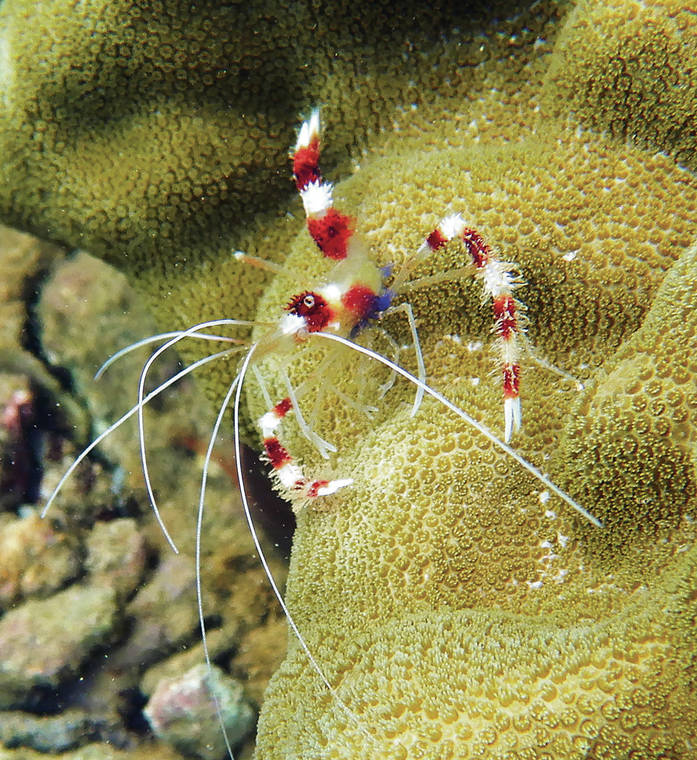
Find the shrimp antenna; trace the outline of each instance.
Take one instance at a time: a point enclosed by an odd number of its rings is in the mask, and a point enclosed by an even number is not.
[[[292,631],[305,653],[312,667],[332,696],[356,726],[373,744],[377,745],[376,739],[363,725],[359,718],[338,695],[314,657],[289,610],[274,578],[257,534],[247,496],[242,468],[242,458],[240,434],[240,399],[244,379],[258,343],[253,343],[246,355],[238,375],[228,392],[228,396],[220,411],[214,430],[215,435],[225,412],[228,400],[236,383],[236,389],[233,410],[234,449],[237,478],[244,512],[253,542],[266,576]],[[209,447],[212,449],[213,439]]]
[[[143,405],[144,389],[147,373],[154,362],[160,355],[180,341],[196,334],[201,330],[224,325],[245,326],[256,326],[256,322],[247,320],[225,319],[221,318],[196,324],[186,329],[170,339],[156,350],[145,363],[141,371],[138,386],[138,402],[136,406],[137,414],[141,464],[147,493],[158,524],[164,535],[174,552],[178,553],[177,547],[166,528],[159,511],[152,486],[147,462],[144,425]]]
[[[152,335],[130,344],[122,348],[105,360],[94,375],[94,380],[99,380],[106,370],[123,356],[146,345],[182,335],[182,331],[172,331]],[[247,345],[248,341],[244,341],[226,336],[213,335],[201,333],[193,337],[216,342],[224,342]]]
[[[201,580],[201,554],[202,532],[205,496],[210,462],[221,424],[235,388],[240,384],[241,374],[240,372],[230,385],[220,408],[210,436],[203,467],[197,517],[195,549],[195,570],[197,603],[199,622],[204,655],[209,677],[212,673],[212,664],[208,644],[204,614],[202,585]],[[215,691],[211,690],[216,712],[228,754],[231,760],[235,760],[225,725],[219,700]]]
[[[439,392],[394,362],[369,348],[365,347],[339,335],[320,331],[315,331],[307,334],[336,342],[365,355],[381,363],[406,379],[449,409],[488,439],[492,443],[513,459],[587,520],[597,527],[602,528],[602,522],[595,517],[559,487],[548,477],[509,445],[500,439],[484,425],[461,409]]]
[[[183,369],[153,390],[138,403],[132,407],[89,444],[76,458],[63,475],[49,497],[41,513],[41,517],[45,518],[49,509],[61,490],[64,484],[79,465],[100,443],[125,422],[137,413],[138,409],[149,402],[175,383],[198,368],[216,359],[235,353],[238,349],[227,349],[198,360]],[[175,551],[178,552],[175,546]]]

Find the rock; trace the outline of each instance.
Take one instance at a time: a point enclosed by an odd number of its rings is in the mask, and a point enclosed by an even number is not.
[[[121,667],[131,664],[145,665],[159,660],[179,646],[192,640],[198,628],[198,619],[195,594],[195,580],[193,562],[189,557],[179,555],[166,558],[159,566],[150,580],[127,606],[127,613],[135,618],[135,624],[127,646],[119,653]]]
[[[88,553],[85,564],[91,574],[93,583],[110,587],[121,597],[128,597],[135,589],[143,576],[147,554],[146,543],[138,528],[135,520],[129,518],[96,523],[86,541]]]
[[[60,752],[77,747],[93,738],[97,729],[92,719],[81,710],[68,710],[56,716],[41,717],[20,711],[0,711],[0,742],[8,747],[27,747],[43,752]]]
[[[120,750],[104,743],[93,743],[72,751],[60,754],[60,760],[181,760],[181,756],[163,745],[151,743],[145,743],[139,747],[127,750]],[[19,749],[6,749],[0,748],[0,760],[50,760],[49,756],[42,752],[34,751],[24,747]]]
[[[200,642],[192,646],[188,646],[181,651],[157,663],[146,670],[140,681],[140,690],[146,695],[152,695],[161,681],[180,677],[185,672],[205,662],[205,656],[203,646]],[[224,629],[207,630],[207,643],[210,656],[213,661],[217,660],[234,646],[238,637],[237,632]]]
[[[41,343],[44,355],[70,373],[71,384],[85,401],[95,430],[99,432],[121,416],[135,401],[140,368],[147,351],[128,354],[113,364],[98,380],[94,377],[101,364],[113,353],[150,332],[155,332],[152,321],[129,287],[124,276],[85,252],[79,252],[74,258],[58,264],[42,290],[36,313],[42,324]],[[125,451],[133,454],[134,470],[137,474],[137,446],[133,446],[135,426],[129,425],[107,438],[100,450],[115,461],[122,462]]]
[[[264,623],[245,632],[239,643],[239,647],[230,666],[233,673],[242,677],[246,692],[252,701],[262,705],[264,692],[271,676],[279,667],[286,653],[288,636],[288,625],[285,617],[271,615]]]
[[[38,430],[35,397],[30,378],[23,374],[9,374],[1,373],[0,378],[0,506],[12,509],[21,504],[35,499],[41,471],[40,459],[41,439]]]
[[[77,675],[81,664],[100,646],[106,646],[111,640],[119,621],[114,590],[105,588],[75,585],[45,600],[29,601],[7,613],[0,621],[0,709],[31,705],[44,689],[54,689],[63,682]]]
[[[163,679],[158,685],[144,712],[153,730],[158,737],[184,754],[207,760],[218,760],[224,756],[226,749],[225,742],[213,697],[217,698],[220,714],[230,746],[235,747],[255,726],[255,713],[245,699],[241,683],[223,673],[217,666],[213,665],[210,671],[204,663],[191,669],[178,678]]]
[[[0,515],[0,556],[2,560],[0,567],[0,610],[24,597],[35,595],[44,596],[58,589],[78,574],[80,569],[79,544],[75,537],[54,527],[51,520],[42,520],[36,512],[28,508],[20,518],[10,514]]]

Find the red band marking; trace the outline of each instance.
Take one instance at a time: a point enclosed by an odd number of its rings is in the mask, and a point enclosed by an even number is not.
[[[330,482],[326,480],[318,480],[311,483],[307,488],[306,493],[307,497],[312,499],[318,497],[318,492],[320,488],[326,487]]]
[[[438,228],[436,228],[430,233],[426,239],[426,241],[431,250],[436,250],[446,244],[448,240]]]
[[[474,228],[466,228],[462,234],[462,239],[466,246],[469,254],[472,258],[473,262],[477,268],[483,268],[487,263],[491,254],[490,249],[480,234]]]
[[[292,407],[292,402],[288,396],[277,403],[273,408],[273,413],[280,419],[284,418],[287,413],[289,412]]]
[[[293,460],[288,452],[279,441],[277,437],[274,436],[264,439],[263,443],[266,455],[270,463],[276,471]]]
[[[308,218],[307,225],[310,234],[324,255],[332,260],[341,260],[346,258],[348,251],[347,247],[349,239],[353,232],[353,219],[349,216],[342,213],[331,207],[321,218]]]
[[[357,322],[360,321],[370,313],[373,308],[377,294],[369,287],[361,284],[357,284],[349,288],[347,292],[342,297],[342,303],[346,309],[356,317]]]
[[[517,364],[505,364],[503,370],[503,384],[504,398],[517,398],[519,395],[519,388],[520,366]]]
[[[321,174],[318,166],[319,160],[319,138],[314,138],[307,147],[302,147],[297,150],[293,157],[293,171],[298,191],[303,190],[309,183],[314,182],[321,181]]]
[[[509,340],[517,331],[517,324],[515,299],[509,295],[502,295],[493,300],[493,311],[496,322],[496,329],[503,340]]]
[[[321,295],[308,291],[302,293],[293,297],[286,307],[287,311],[303,318],[306,324],[306,328],[308,332],[314,332],[322,330],[333,319],[333,312],[329,305]]]

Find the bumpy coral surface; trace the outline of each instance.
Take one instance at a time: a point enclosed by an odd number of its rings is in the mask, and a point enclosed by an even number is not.
[[[603,3],[585,0],[576,6],[559,40],[557,54],[549,72],[553,97],[561,91],[576,113],[584,122],[608,131],[617,138],[637,140],[670,153],[693,169],[697,168],[696,137],[694,105],[697,94],[697,15],[693,6],[673,0],[659,0],[649,3],[638,3],[631,0],[613,0]]]
[[[460,210],[510,260],[516,261],[527,283],[520,293],[527,306],[534,352],[584,379],[584,391],[539,365],[530,354],[525,361],[524,431],[515,444],[605,523],[601,531],[585,523],[470,429],[428,400],[414,420],[409,417],[410,389],[397,384],[368,423],[323,388],[319,433],[341,443],[335,472],[355,476],[355,486],[300,518],[288,588],[295,619],[336,693],[331,697],[295,642],[269,690],[261,721],[257,757],[548,757],[552,758],[694,757],[697,702],[691,675],[695,654],[695,475],[697,302],[697,180],[670,158],[614,141],[538,108],[536,91],[549,98],[550,79],[537,91],[532,70],[528,89],[483,95],[454,128],[448,115],[415,115],[414,127],[382,145],[378,155],[336,189],[344,207],[356,212],[380,263],[399,260],[446,211]],[[417,313],[430,382],[495,429],[501,429],[501,400],[487,350],[488,316],[476,286],[465,279],[450,279],[407,295]],[[342,390],[365,402],[376,399],[380,372],[342,355],[332,377]],[[465,254],[455,246],[423,268],[425,275],[462,266]],[[291,250],[289,263],[310,262],[311,246],[302,234]],[[289,284],[281,280],[266,293],[276,309]],[[297,437],[291,444],[318,468],[322,461]],[[312,371],[309,358],[294,369],[298,380]],[[550,60],[559,68],[566,59],[555,51]]]
[[[236,246],[252,252],[266,240],[273,258],[284,254],[267,239],[277,225],[287,237],[284,209],[278,219],[277,204],[288,194],[287,153],[299,111],[320,103],[333,105],[325,112],[332,125],[332,142],[326,158],[332,163],[365,146],[368,134],[391,126],[397,111],[417,101],[447,75],[450,64],[468,71],[492,52],[455,27],[481,27],[485,14],[475,6],[463,17],[459,2],[433,3],[426,15],[420,2],[404,3],[396,15],[391,3],[315,2],[215,3],[89,0],[76,6],[71,0],[11,0],[0,7],[1,87],[4,101],[0,117],[0,213],[5,221],[70,246],[80,245],[130,273],[153,304],[161,322],[190,318],[194,311],[217,315],[222,303],[234,309],[235,317],[253,314],[259,290],[259,272],[241,267],[228,257]],[[415,57],[432,69],[430,83],[414,82],[408,61]],[[497,2],[488,11],[506,15],[509,3]],[[456,40],[446,61],[446,33]],[[233,294],[220,283],[240,282]],[[194,293],[190,286],[192,276],[199,285]],[[507,49],[508,43],[502,38],[497,48]]]
[[[302,408],[339,452],[325,463],[288,420],[283,439],[311,471],[354,477],[354,485],[300,514],[287,589],[289,608],[334,692],[329,694],[295,640],[267,693],[259,723],[258,760],[285,758],[694,758],[697,744],[695,488],[697,293],[697,180],[677,159],[694,151],[694,134],[680,122],[665,140],[661,114],[685,108],[685,87],[657,89],[668,105],[651,126],[643,113],[617,97],[623,127],[606,133],[603,99],[583,96],[572,48],[610,90],[631,36],[647,58],[632,69],[652,83],[666,67],[679,70],[690,88],[695,82],[680,48],[654,45],[665,38],[653,25],[637,25],[625,36],[634,5],[582,3],[563,22],[556,19],[557,6],[542,3],[468,47],[453,29],[423,52],[404,43],[412,87],[400,91],[405,79],[377,78],[370,95],[355,94],[358,120],[394,128],[365,140],[371,151],[336,188],[337,205],[354,214],[377,261],[399,265],[444,214],[460,210],[527,282],[519,296],[527,304],[531,350],[523,359],[523,430],[514,445],[605,523],[594,529],[463,422],[427,399],[416,417],[408,415],[414,389],[400,381],[380,399],[387,372],[348,353],[309,343],[290,359],[289,373],[303,387]],[[440,282],[402,294],[415,308],[430,383],[500,434],[503,416],[499,382],[491,373],[489,313],[472,278],[446,275],[466,262],[463,249],[452,244],[424,263],[416,275],[447,273]],[[174,256],[159,248],[140,283],[152,293],[173,283],[179,311],[190,323],[245,297],[233,267],[185,250]],[[278,221],[265,236],[259,233],[250,252],[273,255],[283,234],[288,272],[303,272],[310,282],[328,271],[299,224]],[[289,274],[276,277],[259,303],[259,319],[275,317],[300,285]],[[286,394],[273,356],[260,367],[272,394]],[[607,7],[607,41],[617,40],[618,53],[602,55],[594,39]],[[396,347],[376,328],[360,338],[389,355]],[[380,326],[400,342],[408,333],[397,314]],[[250,379],[249,415],[263,412],[267,405]],[[340,395],[379,407],[370,419]],[[547,361],[582,379],[585,388],[549,370]],[[655,10],[663,19],[686,17],[663,2]],[[219,392],[230,373],[224,368],[207,379]],[[680,32],[684,45],[695,45],[689,23]],[[481,52],[463,67],[463,50]],[[329,99],[329,125],[339,119]],[[329,128],[329,146],[342,131]],[[399,361],[413,366],[408,348]],[[360,44],[352,62],[360,72]],[[640,146],[624,141],[636,133]]]

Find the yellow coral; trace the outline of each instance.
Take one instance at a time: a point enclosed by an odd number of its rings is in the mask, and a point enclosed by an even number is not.
[[[697,165],[697,137],[694,126],[694,107],[697,91],[694,69],[697,52],[697,19],[694,9],[679,0],[662,0],[646,3],[624,0],[602,1],[584,0],[577,5],[561,33],[549,73],[549,97],[566,109],[572,108],[585,123],[608,131],[615,137],[641,141],[674,154],[677,160],[695,169]]]
[[[332,165],[364,150],[369,136],[406,117],[403,107],[436,96],[434,85],[452,75],[459,87],[479,77],[478,63],[492,55],[504,55],[510,43],[503,37],[484,49],[479,32],[486,27],[487,15],[473,12],[464,18],[458,3],[435,4],[426,14],[421,3],[407,1],[396,16],[390,2],[336,2],[320,5],[310,0],[238,4],[89,0],[76,5],[68,0],[9,0],[0,7],[3,108],[0,114],[0,214],[5,221],[69,246],[81,246],[127,272],[149,300],[160,323],[169,325],[217,316],[224,306],[242,318],[253,313],[260,288],[259,272],[246,270],[228,257],[237,247],[280,259],[292,226],[284,219],[285,201],[292,191],[287,169],[287,153],[299,112],[318,103],[332,105],[325,111],[331,135],[324,165]],[[557,11],[544,8],[522,14],[510,31],[525,29],[525,38],[541,33]],[[408,61],[415,56],[429,65],[429,82],[414,82]]]
[[[407,413],[412,388],[393,389],[370,424],[339,403],[325,385],[320,390],[319,432],[339,445],[336,470],[357,480],[331,502],[301,515],[288,583],[289,607],[318,661],[352,716],[328,694],[295,642],[267,692],[258,737],[257,758],[452,757],[693,757],[697,704],[690,675],[695,648],[695,370],[697,283],[697,179],[668,158],[616,143],[538,111],[534,89],[522,89],[532,102],[501,140],[501,124],[489,127],[484,115],[498,107],[490,94],[469,110],[469,128],[457,136],[427,113],[414,115],[414,127],[398,141],[387,138],[375,157],[335,190],[343,208],[355,211],[380,263],[407,255],[445,212],[458,210],[523,271],[532,342],[541,354],[588,381],[583,392],[526,359],[523,433],[515,444],[607,524],[602,531],[583,524],[561,504],[539,498],[541,486],[430,400],[414,420]],[[496,430],[501,427],[501,402],[487,353],[472,346],[488,339],[488,316],[475,283],[458,279],[408,294],[419,320],[430,382]],[[381,373],[344,356],[331,377],[344,392],[371,397]],[[288,265],[317,273],[322,267],[303,232],[291,248]],[[425,265],[423,274],[463,265],[463,251],[452,245]],[[277,311],[290,283],[279,278],[266,292],[260,315]],[[314,468],[321,460],[288,425],[287,441]],[[316,351],[293,366],[296,379],[311,376]],[[264,402],[251,400],[256,415]]]

